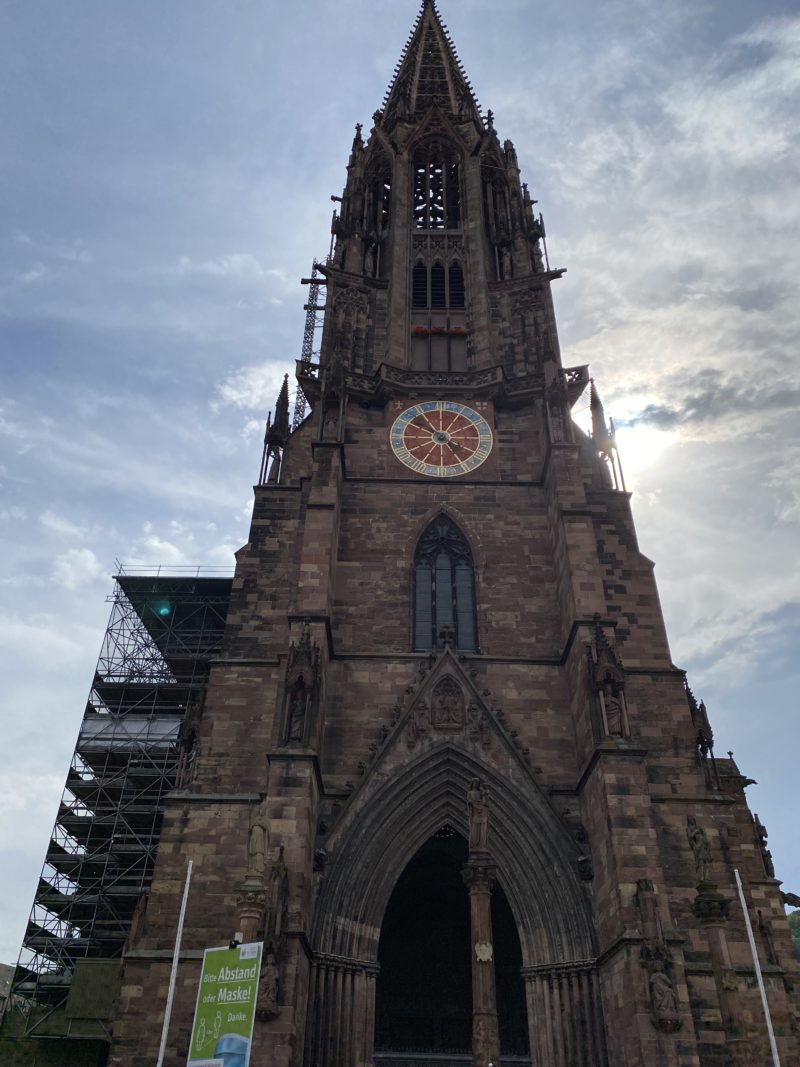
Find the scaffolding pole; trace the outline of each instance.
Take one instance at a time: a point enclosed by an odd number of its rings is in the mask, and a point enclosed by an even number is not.
[[[734,869],[734,873],[739,897],[744,917],[749,942],[766,1022],[774,1067],[780,1067],[780,1061],[761,969],[743,888],[738,869]]]
[[[179,915],[173,960],[171,969],[163,1027],[157,1063],[156,1067],[162,1067],[166,1046],[172,1010],[181,942],[186,909],[193,865],[193,861],[189,859],[183,896]]]

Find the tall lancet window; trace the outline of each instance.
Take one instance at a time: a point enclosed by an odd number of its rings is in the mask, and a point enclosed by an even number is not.
[[[418,542],[414,560],[414,651],[423,651],[443,647],[445,640],[441,632],[449,630],[455,647],[464,651],[477,651],[473,559],[468,543],[456,524],[445,515],[439,515],[427,528]]]

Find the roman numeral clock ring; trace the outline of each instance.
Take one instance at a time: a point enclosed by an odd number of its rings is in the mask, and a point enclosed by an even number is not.
[[[395,456],[406,466],[417,473],[433,477],[452,477],[471,472],[481,465],[490,454],[493,442],[492,432],[486,420],[472,408],[456,402],[438,400],[424,402],[408,408],[395,419],[390,431],[390,443]]]

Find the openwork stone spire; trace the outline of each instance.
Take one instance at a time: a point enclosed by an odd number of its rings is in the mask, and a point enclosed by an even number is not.
[[[418,16],[407,42],[402,52],[383,102],[383,124],[392,128],[398,120],[411,119],[421,115],[435,105],[462,119],[480,115],[480,108],[446,27],[442,22],[433,0],[424,0]]]

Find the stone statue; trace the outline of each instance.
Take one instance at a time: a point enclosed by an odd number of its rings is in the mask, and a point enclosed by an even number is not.
[[[623,733],[622,707],[620,699],[615,693],[612,679],[607,676],[603,684],[603,694],[608,733],[612,736],[621,737]]]
[[[278,1012],[277,1002],[279,983],[279,970],[274,952],[267,951],[261,971],[257,1004],[257,1014],[262,1018],[274,1017]]]
[[[488,833],[489,829],[488,820],[488,791],[484,783],[479,778],[473,778],[470,784],[467,797],[469,828],[469,851],[488,852]]]
[[[650,976],[650,988],[652,1005],[654,1013],[661,1016],[674,1016],[678,1014],[678,1006],[677,997],[671,980],[665,972],[660,970],[654,970]]]
[[[501,262],[503,279],[507,280],[510,279],[512,275],[512,261],[510,249],[506,246],[504,246],[501,251]]]
[[[278,857],[271,870],[268,891],[266,930],[267,937],[276,939],[280,938],[283,924],[283,918],[287,900],[288,888],[288,871],[284,857],[284,846],[280,845]]]
[[[707,881],[708,872],[712,859],[711,848],[705,831],[698,825],[694,816],[688,816],[686,835],[693,853],[698,883]]]
[[[302,674],[292,687],[290,692],[287,722],[287,736],[289,741],[300,742],[304,741],[306,713],[308,701],[308,691]]]
[[[267,838],[266,828],[263,817],[259,814],[251,825],[249,831],[247,852],[248,856],[248,862],[247,871],[248,875],[263,875],[265,868],[265,862]]]

